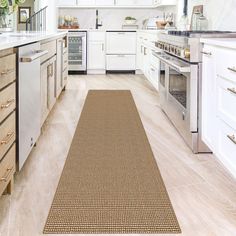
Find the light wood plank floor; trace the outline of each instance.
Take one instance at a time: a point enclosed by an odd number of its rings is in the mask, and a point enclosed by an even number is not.
[[[236,236],[236,182],[213,155],[193,155],[159,107],[158,94],[142,76],[128,75],[91,76],[70,76],[69,83],[66,90],[59,99],[44,127],[42,135],[22,171],[16,175],[15,192],[10,196],[3,196],[0,200],[0,236],[41,236],[46,219],[67,154],[83,105],[88,89],[131,89],[146,131],[174,208],[183,232],[182,236]]]

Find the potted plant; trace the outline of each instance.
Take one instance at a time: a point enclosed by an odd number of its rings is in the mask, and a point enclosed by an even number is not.
[[[8,17],[13,14],[13,12],[17,11],[18,7],[18,5],[25,2],[25,0],[0,0],[0,29],[3,30],[3,29],[7,30],[9,29],[10,21],[7,20]]]
[[[125,18],[125,24],[130,25],[134,25],[136,22],[137,21],[136,18],[128,16],[128,17]]]

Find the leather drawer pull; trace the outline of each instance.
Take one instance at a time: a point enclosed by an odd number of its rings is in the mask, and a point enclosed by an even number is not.
[[[15,133],[16,132],[10,132],[12,133],[8,133],[6,137],[2,140],[0,144],[3,145],[4,145],[8,144],[13,137],[14,137]]]
[[[6,104],[2,104],[1,107],[1,109],[6,109],[10,107],[15,101],[15,99],[11,99],[13,100],[8,100]]]
[[[15,71],[15,69],[10,69],[0,72],[0,75],[3,76],[7,75]]]
[[[8,168],[5,175],[0,179],[0,181],[7,182],[8,179],[10,175],[12,170],[13,170],[13,166],[12,168]]]

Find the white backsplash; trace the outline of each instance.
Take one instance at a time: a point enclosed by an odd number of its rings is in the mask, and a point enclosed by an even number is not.
[[[170,8],[152,9],[99,9],[99,19],[102,21],[103,25],[102,29],[121,29],[122,25],[124,22],[125,17],[129,16],[134,17],[137,19],[137,23],[139,26],[139,28],[142,28],[142,24],[143,20],[148,18],[151,17],[161,16],[162,18],[164,11],[169,12],[175,12],[175,8],[168,7]],[[93,28],[95,28],[96,14],[96,10],[94,9],[62,9],[59,11],[59,15],[70,15],[78,18],[79,24],[80,24],[80,28],[88,29]]]
[[[236,0],[188,0],[189,4],[188,11],[189,19],[190,21],[191,17],[193,6],[200,5],[204,5],[204,14],[207,18],[209,21],[209,29],[214,30],[229,30],[236,31],[236,25],[235,21],[236,17]],[[177,0],[179,1],[178,10],[178,18],[180,17],[183,11],[183,0]]]

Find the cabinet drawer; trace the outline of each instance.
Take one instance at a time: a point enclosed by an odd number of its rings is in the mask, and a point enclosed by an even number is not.
[[[57,47],[57,41],[55,40],[52,41],[44,43],[41,44],[41,50],[45,50],[49,52],[45,55],[46,56],[41,57],[41,63],[47,60],[55,55],[56,55]]]
[[[232,82],[236,83],[236,50],[228,49],[217,49],[216,58],[216,69],[217,75],[232,81]]]
[[[234,129],[233,129],[224,122],[220,120],[218,142],[219,154],[220,158],[228,163],[232,168],[232,169],[236,169],[236,130]]]
[[[107,59],[106,68],[108,70],[135,70],[136,64],[136,56],[134,55],[107,55]]]
[[[6,86],[10,83],[14,81],[16,77],[16,58],[15,54],[14,54],[0,58],[0,66],[1,64],[0,71],[0,89],[1,89]]]
[[[109,54],[136,54],[136,32],[107,32],[106,37],[106,53]]]
[[[217,93],[217,112],[219,117],[235,129],[236,129],[236,84],[228,80],[218,77]]]
[[[91,41],[105,41],[105,32],[89,32],[88,35],[88,40]]]
[[[6,188],[9,182],[12,178],[15,172],[16,168],[16,149],[14,144],[13,146],[6,155],[2,161],[1,159],[0,166],[0,195],[2,195],[2,194]]]
[[[11,114],[7,119],[0,127],[0,159],[1,159],[13,143],[15,140],[15,112]]]
[[[8,87],[2,91],[0,93],[0,123],[15,109],[16,105],[15,85],[15,83],[14,82],[13,84]]]

